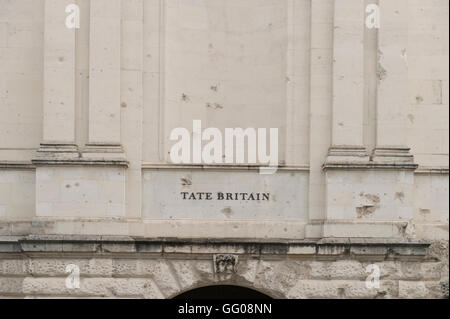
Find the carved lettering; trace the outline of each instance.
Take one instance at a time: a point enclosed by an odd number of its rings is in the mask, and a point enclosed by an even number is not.
[[[242,193],[220,192],[215,193],[209,192],[180,192],[181,198],[183,200],[196,200],[194,201],[201,200],[221,200],[232,201],[270,201],[270,193],[250,193],[240,192]]]

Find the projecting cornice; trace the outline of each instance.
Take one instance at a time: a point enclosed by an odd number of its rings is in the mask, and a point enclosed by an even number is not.
[[[270,256],[282,258],[289,256],[312,256],[316,258],[337,258],[353,256],[387,259],[422,259],[426,257],[430,242],[422,240],[382,238],[334,238],[313,240],[253,239],[246,239],[230,238],[216,239],[206,238],[202,239],[182,238],[145,238],[122,236],[57,235],[31,235],[27,236],[0,236],[0,253],[32,253],[59,254],[63,253],[114,254],[140,253],[145,254],[183,254],[186,259],[190,256],[206,255],[222,253],[235,254],[242,254],[256,256]]]

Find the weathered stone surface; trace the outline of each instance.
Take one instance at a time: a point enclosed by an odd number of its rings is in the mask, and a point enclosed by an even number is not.
[[[89,260],[88,267],[88,275],[91,276],[112,276],[113,272],[113,260],[110,258],[93,258]]]
[[[28,269],[27,265],[28,261],[27,259],[1,259],[0,257],[0,276],[5,276],[10,275],[19,276],[26,275]]]
[[[425,298],[428,296],[429,292],[424,282],[418,281],[419,282],[411,281],[401,281],[403,280],[399,281],[399,297],[402,298],[406,298],[410,299],[417,298]]]
[[[313,262],[310,264],[311,272],[311,277],[319,279],[348,279],[359,280],[363,279],[367,277],[365,270],[360,262],[352,260],[344,260],[346,261],[327,262],[323,261],[319,262]]]
[[[382,23],[373,30],[364,24],[368,0],[251,0],[239,1],[79,0],[0,0],[0,297],[170,298],[195,287],[225,284],[245,286],[279,298],[440,298],[448,296],[449,175],[448,0],[376,0]],[[189,163],[173,164],[171,130],[186,127],[191,142],[199,135],[191,129],[194,118],[222,133],[224,128],[278,128],[276,174],[260,174],[259,144],[257,163],[251,163],[249,151],[243,163],[206,163],[197,160],[193,146]],[[180,194],[193,193],[269,194],[268,201],[251,196],[188,200]],[[65,6],[75,1],[80,8],[81,28],[65,28]],[[81,289],[68,289],[65,284],[69,264],[80,268]],[[379,267],[381,288],[368,290],[364,283],[373,264]]]
[[[170,297],[175,295],[180,292],[180,286],[177,280],[176,275],[174,275],[173,270],[170,265],[170,261],[162,260],[161,259],[151,260],[145,259],[147,260],[139,260],[139,268],[142,274],[142,275],[151,277],[159,288],[159,289],[166,297]]]
[[[202,281],[199,275],[195,270],[194,265],[195,261],[189,260],[173,260],[169,262],[177,281],[181,289],[184,290],[201,285]]]
[[[269,291],[273,291],[276,293],[284,295],[298,280],[309,277],[309,273],[311,269],[310,265],[307,263],[299,262],[285,263],[281,261],[261,261],[258,266],[254,284],[256,287],[260,287]]]
[[[9,258],[0,260],[0,281],[1,285],[0,296],[52,297],[59,296],[67,297],[138,298],[170,298],[190,289],[209,285],[228,284],[248,287],[262,292],[276,298],[442,298],[448,295],[448,276],[441,278],[442,274],[448,273],[444,263],[433,260],[424,261],[412,260],[378,261],[374,263],[380,270],[380,288],[367,288],[365,281],[369,274],[365,271],[370,262],[351,259],[333,260],[309,260],[304,257],[280,260],[266,259],[243,259],[238,261],[236,272],[214,273],[212,255],[207,259],[179,259],[179,254],[167,257],[127,258],[120,256],[91,256],[72,258],[62,258],[55,256]],[[66,287],[67,265],[77,265],[80,269],[80,289],[71,289]]]
[[[112,262],[112,272],[114,276],[125,276],[129,275],[136,276],[140,275],[140,272],[138,266],[138,260],[136,259],[114,259]]]
[[[131,278],[118,278],[111,281],[110,290],[114,296],[125,297],[143,298],[150,299],[160,299],[164,298],[163,294],[159,290],[155,283],[151,279],[137,278],[139,279]]]
[[[346,280],[332,280],[334,281],[326,280],[327,281],[319,280],[299,280],[296,284],[288,293],[288,298],[298,298],[298,299],[315,298],[375,298],[380,295],[380,291],[384,292],[386,290],[380,289],[367,289],[364,281]]]
[[[21,296],[23,292],[22,287],[22,283],[24,280],[24,278],[16,277],[10,277],[12,278],[4,277],[0,277],[0,296],[5,295],[5,296],[10,295],[14,295]]]

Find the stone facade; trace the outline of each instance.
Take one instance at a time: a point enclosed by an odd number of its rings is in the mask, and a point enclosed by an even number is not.
[[[212,285],[236,285],[257,290],[273,298],[435,298],[448,297],[448,258],[442,258],[448,251],[448,242],[436,242],[432,244],[416,241],[399,243],[394,241],[346,240],[262,241],[240,240],[134,240],[130,238],[106,236],[32,236],[27,238],[1,239],[2,256],[0,274],[0,292],[3,297],[52,298],[170,298],[194,288]],[[78,265],[81,274],[80,289],[69,289],[66,285],[67,265]],[[380,267],[380,287],[371,289],[366,288],[367,266],[373,264]],[[224,266],[218,266],[219,257]]]
[[[227,284],[249,287],[276,298],[448,298],[448,135],[448,52],[448,0],[244,0],[240,1],[146,0],[0,0],[0,297],[124,297],[169,298],[200,286]],[[259,164],[174,164],[171,160],[171,131],[176,128],[192,129],[193,120],[201,120],[204,128],[278,128],[278,171],[272,175],[260,175]],[[268,201],[230,200],[188,201],[180,197],[181,192],[270,193]],[[80,268],[81,286],[74,290],[66,288],[66,266],[73,264]],[[366,288],[366,266],[374,264],[380,267],[380,289]],[[67,28],[68,6],[79,8],[79,28]],[[380,25],[372,28],[365,19],[379,13]]]

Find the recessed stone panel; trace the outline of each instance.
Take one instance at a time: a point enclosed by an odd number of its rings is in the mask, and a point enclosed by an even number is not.
[[[164,170],[148,169],[143,172],[143,217],[147,219],[192,219],[247,220],[306,220],[308,203],[308,173],[303,171],[289,172],[280,171],[272,175],[260,175],[258,171],[243,171],[235,170],[213,171],[181,169],[171,170]]]

